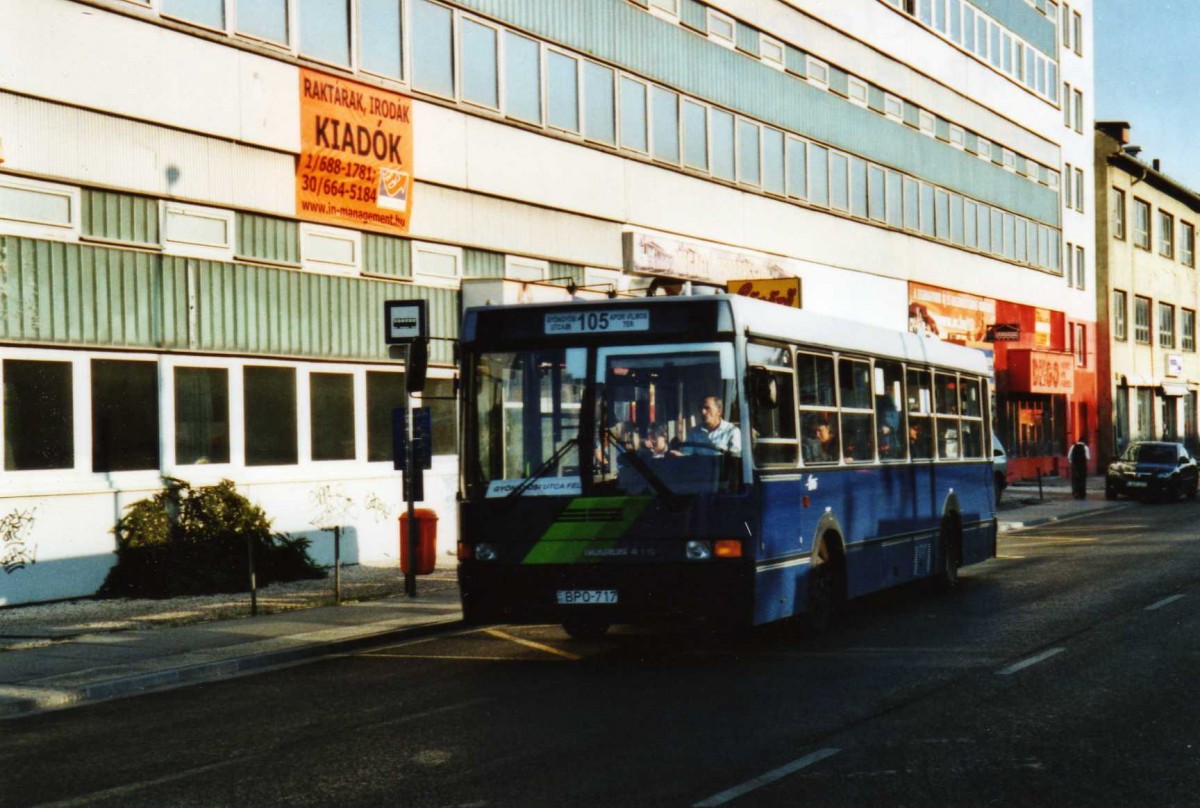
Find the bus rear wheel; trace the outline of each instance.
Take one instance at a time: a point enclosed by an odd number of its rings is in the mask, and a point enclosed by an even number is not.
[[[947,592],[955,588],[958,584],[961,562],[962,532],[957,520],[951,517],[944,520],[940,533],[939,551],[940,555],[940,567],[935,577],[936,586],[940,591]]]
[[[582,640],[596,639],[606,634],[611,624],[605,621],[586,617],[567,617],[562,622],[562,626],[565,632],[573,639]]]

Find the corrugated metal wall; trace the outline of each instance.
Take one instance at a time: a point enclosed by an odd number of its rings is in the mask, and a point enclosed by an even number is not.
[[[400,278],[408,278],[412,277],[411,262],[411,240],[372,233],[364,233],[364,270],[372,274],[383,275]]]
[[[756,57],[760,56],[760,51],[761,43],[759,30],[744,23],[738,22],[736,25],[736,47]]]
[[[453,362],[452,345],[459,332],[459,295],[456,290],[162,255],[78,244],[0,237],[0,339],[43,344],[190,350],[327,359],[386,360],[387,350],[382,337],[383,302],[390,299],[427,299],[429,307],[432,361],[443,365]]]
[[[701,32],[707,33],[707,7],[696,0],[680,0],[680,19],[683,24]]]
[[[725,49],[621,0],[557,0],[553,4],[534,0],[459,0],[460,4],[528,30],[551,41],[615,63],[677,89],[935,183],[943,187],[1051,225],[1060,224],[1059,194],[891,121],[738,52]]]
[[[464,249],[463,254],[464,270],[464,277],[473,278],[503,278],[505,274],[505,255],[500,253],[469,249]]]
[[[160,242],[159,230],[158,201],[149,197],[85,188],[81,195],[81,233],[86,236],[157,246]]]
[[[237,213],[237,256],[245,258],[300,265],[299,222],[279,218],[245,213]]]

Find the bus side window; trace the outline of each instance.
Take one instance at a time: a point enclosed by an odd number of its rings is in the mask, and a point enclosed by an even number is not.
[[[872,462],[875,458],[875,448],[870,366],[868,361],[839,358],[839,382],[841,402],[841,432],[844,457],[849,462]]]
[[[795,382],[790,349],[782,346],[751,343],[747,346],[747,361],[750,369],[748,380],[751,393],[746,400],[750,410],[754,462],[756,466],[796,466],[799,455],[799,443],[797,437]],[[774,402],[769,401],[765,389],[769,384],[774,391]]]
[[[906,375],[906,403],[908,426],[908,440],[910,457],[915,460],[932,459],[932,385],[929,371],[913,369],[909,368]]]
[[[879,458],[884,461],[903,460],[907,458],[907,441],[904,434],[903,397],[903,369],[899,362],[887,360],[877,360],[874,369],[874,403],[876,415],[877,443]]]

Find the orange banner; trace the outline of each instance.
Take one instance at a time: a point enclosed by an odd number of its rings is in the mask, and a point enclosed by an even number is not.
[[[996,321],[996,301],[990,298],[929,286],[915,282],[909,282],[909,330],[914,333],[930,336],[976,348],[987,349],[991,347],[986,340],[986,326]]]
[[[408,232],[412,201],[412,100],[405,96],[302,68],[299,73],[301,146],[296,172],[296,213],[302,219],[396,234]]]

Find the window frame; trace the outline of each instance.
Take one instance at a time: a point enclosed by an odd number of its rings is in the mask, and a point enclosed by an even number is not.
[[[883,108],[885,117],[903,124],[903,102],[901,98],[890,93],[885,93]],[[890,107],[895,107],[894,111]]]
[[[1128,294],[1125,290],[1113,289],[1112,310],[1112,328],[1113,338],[1118,341],[1124,342],[1128,341]]]
[[[453,48],[454,52],[455,92],[458,101],[473,108],[503,115],[504,103],[504,65],[503,44],[505,29],[491,21],[460,11],[455,12],[453,25],[454,35]],[[468,22],[491,30],[495,36],[496,105],[492,106],[477,100],[466,97],[464,89],[465,75],[462,41],[462,25]],[[541,68],[541,81],[546,82],[544,64]],[[544,51],[545,47],[539,47],[540,52]]]
[[[1133,236],[1133,244],[1135,248],[1150,251],[1152,247],[1153,239],[1152,207],[1149,202],[1138,197],[1134,197]],[[1145,211],[1145,226],[1144,231],[1139,229],[1139,215],[1141,211]]]
[[[1179,248],[1179,259],[1182,264],[1190,268],[1195,268],[1195,227],[1190,223],[1180,218],[1179,223],[1180,227]]]
[[[301,267],[306,271],[315,273],[348,276],[358,276],[363,270],[363,235],[361,231],[310,222],[300,222],[299,236]],[[308,246],[312,237],[344,240],[352,245],[354,258],[350,263],[325,260],[310,256]]]
[[[166,200],[160,200],[159,209],[159,224],[160,242],[164,254],[230,262],[234,260],[236,245],[236,212],[232,210]],[[171,213],[198,218],[223,221],[226,227],[226,244],[220,245],[171,238],[169,225]]]
[[[1114,238],[1123,241],[1127,239],[1127,215],[1126,194],[1124,190],[1112,186],[1110,190],[1110,225]]]
[[[1181,307],[1180,312],[1180,350],[1187,352],[1196,352],[1196,310]]]
[[[1158,347],[1168,349],[1174,349],[1176,345],[1175,306],[1169,303],[1158,301],[1157,322]]]
[[[829,81],[830,71],[828,63],[806,54],[806,80],[812,85],[826,90],[830,90]],[[814,67],[818,70],[823,73],[823,78],[813,75],[813,71]]]
[[[707,36],[710,40],[730,49],[736,49],[736,22],[732,17],[708,6],[705,23]],[[719,22],[728,24],[730,34],[727,38],[714,30],[712,22],[715,17]]]
[[[1170,213],[1160,208],[1157,210],[1158,219],[1157,223],[1158,235],[1157,251],[1160,256],[1173,260],[1175,256],[1175,217]]]
[[[542,109],[542,124],[546,129],[559,135],[575,139],[585,139],[584,133],[585,103],[583,81],[584,68],[587,61],[583,56],[546,43],[540,43],[540,58]],[[551,103],[550,98],[550,62],[552,54],[571,60],[575,65],[575,129],[566,128],[550,122]]]
[[[1154,331],[1153,326],[1151,298],[1140,295],[1134,295],[1134,343],[1142,345],[1151,345]],[[1139,314],[1145,313],[1145,323],[1140,322]]]
[[[411,245],[412,255],[412,278],[414,282],[420,281],[423,285],[458,288],[465,275],[465,268],[463,262],[463,247],[427,242],[413,241]],[[420,254],[431,254],[452,257],[455,261],[457,272],[453,278],[435,273],[421,272],[419,258]]]
[[[868,108],[869,100],[869,86],[867,82],[853,75],[848,76],[848,99],[852,104],[864,108]],[[855,95],[859,91],[862,95]]]
[[[765,34],[760,32],[760,43],[759,52],[761,61],[771,67],[780,71],[784,71],[786,62],[786,48],[782,42]],[[768,48],[777,50],[777,58],[768,55]]]
[[[64,224],[30,218],[20,218],[0,216],[0,234],[63,241],[78,241],[81,237],[82,215],[81,203],[82,193],[80,187],[6,174],[0,174],[0,187],[6,187],[21,192],[40,194],[66,199],[68,206],[68,223]]]
[[[504,278],[508,280],[522,282],[546,283],[550,277],[550,264],[548,260],[524,257],[510,254],[505,254]],[[519,273],[514,271],[516,267],[523,267],[540,271],[539,277],[521,277]]]

